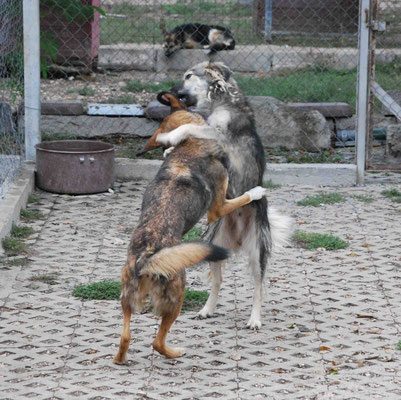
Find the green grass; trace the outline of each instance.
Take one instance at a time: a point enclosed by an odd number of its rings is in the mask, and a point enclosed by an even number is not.
[[[363,203],[364,203],[368,204],[373,202],[374,200],[373,196],[361,194],[356,194],[351,196],[352,198]]]
[[[329,150],[323,150],[317,153],[313,153],[307,152],[301,150],[296,152],[288,153],[287,158],[287,163],[340,163],[344,160],[340,154],[336,154]]]
[[[401,203],[401,193],[398,189],[394,188],[386,190],[385,190],[381,192],[381,194],[390,200],[397,203]]]
[[[272,180],[268,180],[263,182],[263,187],[268,189],[272,189],[272,190],[280,188],[283,185],[277,184],[272,182]]]
[[[397,350],[400,350],[401,352],[401,340],[399,341],[398,342],[396,345]]]
[[[26,252],[26,247],[25,243],[20,239],[22,238],[18,238],[11,236],[6,236],[2,241],[2,245],[6,255],[9,256],[14,256],[19,255]]]
[[[35,231],[30,227],[13,225],[11,232],[11,236],[15,238],[25,238],[32,234]]]
[[[106,280],[104,281],[94,282],[90,284],[80,285],[74,288],[73,295],[84,300],[118,300],[120,296],[121,288],[121,282],[115,281]]]
[[[92,282],[94,283],[80,285],[74,288],[72,295],[83,300],[117,300],[120,298],[121,288],[121,282],[117,281],[105,280],[107,281]],[[207,291],[200,291],[189,289],[185,289],[185,293],[184,302],[182,308],[183,311],[187,311],[200,308],[206,301],[208,297]],[[41,275],[31,278],[32,281],[39,281],[53,285],[58,283],[54,274],[47,275]]]
[[[25,266],[29,264],[29,259],[26,257],[14,257],[16,258],[10,257],[5,260],[5,264],[8,266],[12,267],[19,266]]]
[[[341,194],[337,193],[319,193],[321,194],[310,196],[308,196],[301,200],[296,203],[297,205],[302,206],[309,206],[318,207],[322,205],[329,204],[333,204],[340,203],[345,201],[345,199]]]
[[[88,86],[84,86],[86,87],[78,88],[74,88],[67,90],[68,95],[69,94],[76,93],[82,96],[91,96],[95,95],[96,91],[92,88]]]
[[[58,273],[53,273],[51,274],[47,274],[37,275],[30,278],[28,279],[31,281],[36,282],[40,282],[51,285],[55,285],[59,283],[57,280]]]
[[[208,292],[206,291],[201,291],[190,289],[186,288],[188,289],[185,289],[185,295],[182,310],[185,311],[199,310],[205,303],[208,297]]]
[[[133,139],[135,140],[127,140],[123,139],[123,142],[116,145],[116,157],[120,157],[134,159],[138,158],[137,153],[138,151],[142,150],[147,140]],[[140,158],[151,159],[156,159],[163,160],[163,148],[158,148],[150,151],[138,157]]]
[[[329,234],[312,233],[303,231],[296,231],[294,235],[293,234],[293,239],[299,246],[309,250],[315,250],[319,248],[323,248],[327,250],[335,250],[344,249],[348,247],[348,243],[345,241],[333,235]]]
[[[183,237],[182,239],[184,242],[189,241],[195,241],[200,239],[202,235],[202,228],[198,226],[195,226],[189,230]]]
[[[27,203],[30,204],[36,204],[40,202],[40,197],[36,194],[30,194],[28,197]]]
[[[43,214],[38,210],[32,209],[22,209],[20,212],[20,214],[21,218],[27,221],[37,220],[43,218]]]
[[[122,89],[127,92],[143,92],[141,91],[156,93],[161,91],[165,91],[171,89],[177,82],[173,80],[169,80],[158,83],[156,82],[143,82],[136,80],[131,80],[127,82],[125,87]]]

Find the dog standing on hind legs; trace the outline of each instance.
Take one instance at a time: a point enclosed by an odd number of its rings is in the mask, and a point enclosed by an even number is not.
[[[190,137],[207,137],[219,132],[217,140],[228,156],[228,167],[229,181],[227,194],[229,198],[233,198],[255,186],[262,184],[265,167],[265,159],[263,147],[256,130],[253,112],[245,97],[241,92],[228,67],[221,63],[204,62],[196,65],[184,73],[183,80],[173,90],[187,106],[194,106],[203,115],[207,117],[208,126],[183,125],[168,133],[159,135],[159,142],[168,146],[175,146]],[[276,247],[280,247],[288,241],[290,219],[279,214],[269,207],[264,196],[259,200],[231,213],[210,226],[206,236],[211,243],[230,249],[245,251],[248,256],[249,269],[253,276],[255,287],[251,314],[247,326],[252,329],[259,329],[261,325],[261,311],[263,292],[263,281],[269,256]],[[211,264],[211,289],[209,297],[204,307],[198,314],[200,318],[210,317],[214,313],[222,280],[222,261]]]
[[[177,146],[164,162],[153,181],[147,187],[143,198],[141,214],[138,226],[133,232],[129,246],[127,260],[122,272],[122,286],[121,303],[123,314],[123,328],[118,352],[113,361],[116,365],[125,363],[131,336],[130,325],[132,313],[141,309],[149,295],[156,313],[161,316],[161,324],[153,344],[154,349],[168,358],[180,357],[185,351],[180,348],[171,348],[166,343],[166,335],[180,312],[184,297],[185,281],[185,268],[193,266],[202,261],[221,261],[228,257],[228,250],[210,243],[200,242],[181,243],[182,236],[208,211],[208,221],[213,222],[236,209],[262,197],[266,194],[265,189],[256,187],[235,198],[227,199],[226,194],[228,183],[227,158],[217,140],[190,138],[183,143]],[[177,99],[168,94],[163,94],[164,100],[169,100],[174,112],[161,123],[162,130],[174,129],[184,123],[193,122],[198,126],[205,125],[204,120],[198,115],[182,110]],[[149,142],[154,143],[154,136],[158,135],[158,129]]]

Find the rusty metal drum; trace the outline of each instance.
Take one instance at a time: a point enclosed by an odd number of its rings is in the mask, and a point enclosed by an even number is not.
[[[112,185],[114,181],[114,146],[110,144],[99,141],[71,140],[53,141],[43,142],[36,145],[36,185],[43,190],[55,193],[66,194],[87,194],[103,192],[108,190]]]

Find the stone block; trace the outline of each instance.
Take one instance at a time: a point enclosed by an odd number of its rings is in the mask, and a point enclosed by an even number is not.
[[[299,149],[315,152],[330,147],[331,137],[332,132],[326,120],[321,113],[315,110],[307,111],[299,111],[272,97],[258,96],[249,96],[248,99],[254,111],[255,115],[257,131],[261,138],[265,147],[274,148],[282,147],[290,150]]]
[[[41,102],[41,115],[69,115],[71,116],[76,115],[84,115],[85,111],[83,103],[79,101],[65,101],[61,102]]]
[[[150,137],[160,124],[145,118],[120,117],[116,117],[68,116],[42,116],[41,121],[41,131],[50,135],[54,134],[67,133],[75,136],[79,138],[95,138],[120,135],[136,137]],[[24,129],[24,123],[22,118],[19,125],[19,129]]]
[[[98,66],[104,68],[108,69],[123,70],[155,71],[156,66],[157,52],[158,51],[156,46],[145,44],[140,44],[128,43],[130,44],[106,45],[100,46]]]

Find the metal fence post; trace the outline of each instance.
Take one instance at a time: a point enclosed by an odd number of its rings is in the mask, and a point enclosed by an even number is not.
[[[35,145],[40,142],[40,29],[39,6],[39,0],[23,0],[24,61],[24,101],[25,123],[25,144],[26,160],[31,161],[35,161],[36,156]]]
[[[360,0],[359,21],[358,60],[358,72],[357,95],[357,130],[356,145],[357,167],[357,184],[363,184],[366,165],[366,152],[367,138],[369,127],[369,111],[370,75],[369,71],[370,61],[370,31],[369,27],[370,9],[371,0]]]

